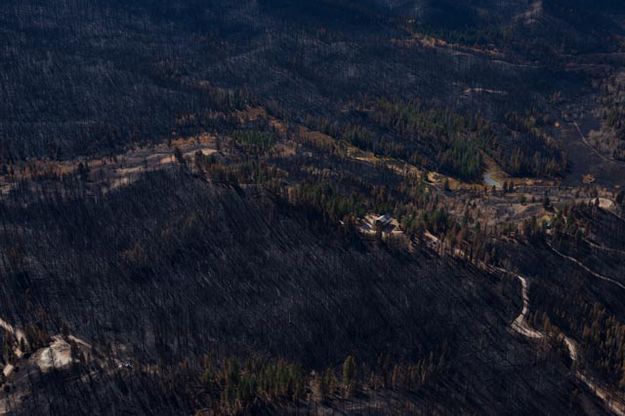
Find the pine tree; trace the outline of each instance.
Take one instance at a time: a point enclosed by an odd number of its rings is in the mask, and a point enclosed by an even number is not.
[[[182,152],[180,148],[175,146],[174,153],[175,158],[179,165],[183,167],[186,166],[186,161]]]
[[[355,390],[356,386],[356,369],[357,371],[356,362],[354,357],[350,355],[345,359],[343,366],[343,384],[345,391],[347,397],[351,396]]]
[[[548,192],[545,192],[543,200],[543,205],[544,209],[550,209],[551,205],[551,202],[549,197],[547,193]]]

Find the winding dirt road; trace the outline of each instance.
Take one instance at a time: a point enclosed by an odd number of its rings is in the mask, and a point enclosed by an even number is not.
[[[500,268],[495,269],[501,272],[516,277],[521,283],[522,287],[523,307],[521,312],[511,325],[511,329],[517,333],[531,339],[546,339],[547,335],[530,327],[527,321],[527,317],[529,313],[529,283],[527,278]],[[578,369],[575,373],[576,377],[590,389],[604,404],[612,413],[618,416],[625,416],[625,402],[619,398],[615,398],[613,394],[593,381],[591,378]],[[567,348],[569,356],[574,364],[579,363],[579,357],[578,346],[576,341],[562,334],[562,339]]]
[[[520,281],[522,288],[522,295],[523,305],[522,310],[518,317],[511,323],[511,328],[516,332],[526,337],[534,339],[540,339],[545,338],[544,334],[530,327],[527,321],[527,319],[529,312],[529,281],[524,277],[500,268],[495,268],[499,272],[513,276]]]
[[[590,240],[586,240],[586,243],[592,247],[601,250],[614,253],[625,255],[625,250],[622,250],[604,246],[605,245],[598,244]]]
[[[589,273],[593,276],[601,280],[608,282],[621,288],[625,290],[625,284],[608,277],[596,272],[589,268],[580,261],[573,257],[567,255],[554,248],[551,243],[547,243],[551,250],[555,253],[561,257],[570,261],[574,263]]]
[[[539,331],[531,327],[527,321],[530,310],[530,306],[529,289],[530,285],[529,281],[526,277],[499,267],[494,267],[480,264],[487,270],[501,273],[516,278],[521,284],[521,289],[523,305],[521,312],[514,320],[510,326],[512,331],[532,340],[542,340],[547,338],[547,334]],[[617,397],[607,389],[601,386],[590,377],[583,373],[581,369],[576,369],[575,374],[576,378],[586,386],[614,415],[621,416],[625,416],[625,402],[622,397]],[[579,349],[576,341],[562,333],[561,338],[567,348],[569,357],[575,366],[579,361]],[[549,245],[556,253],[574,262],[595,276],[619,286],[625,288],[621,283],[592,271],[575,259],[559,252]],[[425,236],[428,241],[428,247],[437,252],[440,245],[440,241],[437,237],[426,231]],[[454,251],[453,256],[464,258],[464,253],[456,251]]]

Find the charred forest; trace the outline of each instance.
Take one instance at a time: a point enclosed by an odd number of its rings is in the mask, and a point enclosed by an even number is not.
[[[135,2],[74,0],[4,0],[0,6],[0,345],[0,414],[7,415],[473,415],[625,415],[625,5],[613,0],[363,0],[139,0]]]

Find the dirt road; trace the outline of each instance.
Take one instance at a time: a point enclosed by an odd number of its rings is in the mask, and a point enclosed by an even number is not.
[[[549,242],[548,245],[552,251],[561,257],[570,261],[574,263],[589,273],[593,276],[599,279],[607,282],[617,286],[622,289],[625,289],[625,284],[608,277],[596,272],[589,268],[580,261],[573,257],[567,255],[554,248]]]
[[[548,335],[531,328],[527,322],[527,317],[529,313],[529,286],[528,279],[522,276],[500,268],[495,269],[506,274],[514,276],[520,281],[522,286],[523,308],[519,316],[513,322],[511,326],[512,330],[530,339],[544,339]],[[618,416],[625,416],[625,402],[598,384],[580,370],[576,370],[575,377],[579,380],[598,397],[612,413]],[[576,341],[562,334],[562,339],[567,348],[570,359],[575,365],[579,360],[579,350]]]
[[[529,281],[524,277],[501,268],[496,268],[494,269],[504,274],[511,275],[520,281],[522,289],[522,297],[523,305],[521,313],[518,316],[512,323],[511,328],[516,332],[526,337],[536,339],[541,339],[545,337],[545,335],[538,331],[531,328],[527,321],[527,319],[529,312]]]

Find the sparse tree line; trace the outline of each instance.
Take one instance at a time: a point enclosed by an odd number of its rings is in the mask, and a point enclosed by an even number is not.
[[[600,149],[607,152],[614,158],[621,161],[625,161],[625,81],[623,78],[623,73],[619,72],[603,81],[601,86],[602,94],[599,99],[601,107],[600,114],[604,124],[604,128],[597,144]]]
[[[272,406],[276,408],[301,407],[308,409],[314,408],[315,404],[329,403],[338,399],[347,399],[373,391],[391,390],[407,392],[416,392],[435,378],[443,377],[450,365],[446,362],[445,350],[432,352],[422,359],[414,363],[394,362],[387,356],[381,356],[372,366],[360,361],[351,355],[347,356],[339,367],[306,371],[300,366],[282,359],[264,359],[256,357],[241,359],[233,357],[219,361],[209,357],[204,357],[200,382],[209,408],[218,414],[229,415],[249,414],[261,408]]]
[[[566,3],[554,1],[541,3],[539,10],[526,10],[527,16],[517,15],[515,19],[503,18],[498,14],[501,10],[482,10],[478,12],[472,7],[462,4],[444,7],[440,10],[431,4],[430,17],[415,19],[412,15],[399,19],[398,25],[407,32],[430,36],[464,47],[481,48],[487,50],[502,49],[546,62],[557,62],[560,55],[601,50],[614,51],[616,45],[607,45],[602,36],[609,36],[609,31],[596,30],[597,27],[610,26],[611,13],[622,13],[623,9],[620,3],[609,0],[602,1],[599,10],[594,9],[585,0],[573,0]],[[586,35],[580,39],[570,27],[583,28]]]
[[[625,326],[618,317],[622,310],[610,310],[609,306],[597,300],[590,300],[584,297],[582,291],[570,299],[549,299],[550,293],[545,293],[541,290],[536,292],[539,297],[538,303],[545,313],[543,317],[537,320],[536,324],[554,332],[562,331],[578,340],[582,361],[578,364],[600,379],[625,392]],[[602,213],[594,202],[574,205],[561,210],[552,222],[552,238],[560,249],[576,257],[585,258],[584,262],[589,263],[589,254],[593,252],[592,248],[586,243],[586,239],[594,239],[598,235],[602,238],[610,234],[616,234],[616,240],[606,239],[610,244],[620,248],[623,242],[619,240],[619,233],[614,231],[623,226],[614,224],[619,221],[609,214]],[[602,231],[602,227],[607,227],[609,231]],[[623,261],[618,258],[611,261]],[[614,252],[611,257],[617,256]]]
[[[439,171],[468,180],[480,180],[484,169],[483,153],[490,155],[512,176],[560,176],[567,170],[566,158],[553,139],[540,128],[542,123],[549,123],[532,116],[523,117],[515,113],[506,114],[504,126],[498,126],[478,115],[466,115],[435,105],[428,105],[418,100],[398,101],[379,99],[364,104],[353,110],[353,121],[342,122],[323,119],[307,118],[306,124],[338,139],[345,140],[353,145],[380,155],[395,157],[416,165]]]

